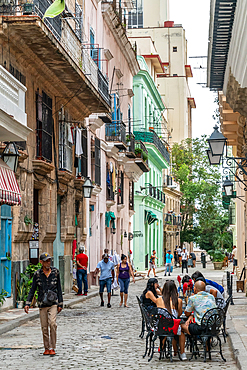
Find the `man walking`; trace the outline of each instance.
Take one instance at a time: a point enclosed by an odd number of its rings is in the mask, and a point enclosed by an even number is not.
[[[167,272],[168,268],[169,269],[169,273],[168,275],[170,276],[172,266],[172,262],[173,256],[171,253],[171,249],[170,251],[169,249],[166,255],[166,264],[165,275],[163,276],[166,276]]]
[[[88,261],[88,257],[85,253],[84,255],[84,247],[79,246],[79,253],[76,257],[77,269],[77,278],[78,292],[76,295],[82,296],[81,295],[87,296],[88,291],[87,272]],[[82,294],[82,281],[84,285],[84,294]]]
[[[47,253],[42,253],[40,257],[40,261],[43,267],[34,273],[32,286],[29,292],[24,309],[26,313],[28,313],[32,300],[37,289],[38,289],[38,305],[39,309],[41,326],[43,335],[43,339],[45,350],[43,355],[48,355],[55,356],[56,340],[56,329],[57,331],[56,317],[57,313],[61,312],[63,305],[63,301],[59,270],[55,267],[51,267],[51,256]],[[50,328],[50,337],[49,334],[49,326]]]
[[[182,248],[181,250],[180,245],[177,249],[178,260],[179,262],[179,267],[181,267],[182,259],[182,254],[181,256],[182,252]]]
[[[154,277],[158,277],[156,276],[155,267],[156,267],[155,263],[155,259],[159,259],[156,256],[156,252],[154,249],[153,252],[150,258],[149,265],[149,270],[147,276],[149,279],[149,275],[152,269],[153,269]]]
[[[181,254],[182,260],[182,273],[183,275],[183,270],[186,269],[186,273],[188,274],[188,253],[185,246],[184,245],[183,250]]]
[[[233,272],[230,274],[234,274],[235,270],[235,268],[237,265],[237,249],[235,245],[234,244],[232,253],[233,263]]]
[[[111,309],[110,299],[111,301],[111,285],[114,280],[114,275],[115,271],[114,270],[114,266],[113,262],[109,261],[109,257],[108,254],[104,254],[102,259],[98,264],[94,273],[94,279],[100,270],[101,274],[99,280],[100,286],[99,293],[101,300],[101,306],[104,306],[104,302],[103,297],[104,288],[106,285],[108,296],[108,302],[107,307]]]

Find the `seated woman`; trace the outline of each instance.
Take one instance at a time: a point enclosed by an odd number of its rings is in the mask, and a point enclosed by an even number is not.
[[[161,295],[159,288],[158,280],[155,278],[150,278],[147,283],[147,286],[145,290],[143,291],[142,296],[142,301],[145,307],[149,310],[150,310],[154,307],[156,307],[156,301],[158,297],[158,295]]]
[[[190,283],[188,282],[192,279],[191,278],[189,275],[185,275],[182,279],[182,283],[181,286],[178,287],[177,292],[178,290],[178,295],[181,296],[183,296],[183,284],[186,283]]]
[[[162,297],[158,297],[156,300],[156,306],[160,308],[165,308],[168,312],[174,316],[174,318],[178,318],[182,313],[182,300],[178,297],[176,284],[172,281],[167,281],[164,285],[163,289],[162,290]],[[181,358],[183,361],[187,359],[185,352],[185,335],[182,331],[181,333],[181,328],[180,326],[178,332],[179,338],[179,342],[181,354]],[[173,343],[174,351],[177,352],[177,347],[175,339]]]

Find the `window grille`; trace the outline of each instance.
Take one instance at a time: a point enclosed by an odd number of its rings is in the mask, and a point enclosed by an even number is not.
[[[46,93],[42,92],[42,96],[37,93],[36,96],[36,121],[37,125],[36,132],[36,140],[37,138],[36,147],[36,153],[37,159],[48,160],[46,161],[52,162],[52,139],[53,129],[52,106],[52,100]]]
[[[69,130],[71,130],[71,128],[66,117],[66,115],[63,115],[61,111],[58,118],[60,118],[59,123],[59,169],[64,170],[68,170],[66,171],[72,172],[72,144],[69,140]]]

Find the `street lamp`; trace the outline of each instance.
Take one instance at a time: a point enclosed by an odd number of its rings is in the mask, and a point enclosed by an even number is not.
[[[14,142],[9,142],[5,148],[2,154],[2,158],[5,163],[15,172],[16,172],[18,164],[18,160],[20,155],[16,146]]]
[[[226,179],[223,184],[223,188],[225,192],[226,196],[232,196],[233,194],[233,184],[228,178],[227,176]]]
[[[221,160],[221,155],[212,155],[212,153],[210,149],[206,150],[208,157],[210,165],[219,165]]]
[[[83,188],[83,192],[84,198],[91,198],[92,193],[92,189],[95,187],[92,185],[92,183],[89,177],[88,176],[84,183],[82,187]]]
[[[213,157],[214,156],[221,156],[223,155],[224,147],[226,143],[227,139],[226,138],[222,133],[218,131],[218,128],[215,124],[214,130],[209,139],[207,139]]]

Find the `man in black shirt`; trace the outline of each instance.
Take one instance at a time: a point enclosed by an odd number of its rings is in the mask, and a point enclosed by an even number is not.
[[[43,340],[45,349],[44,355],[55,355],[56,341],[56,328],[57,330],[56,317],[57,313],[61,312],[63,305],[63,300],[60,279],[60,274],[58,269],[50,266],[51,264],[51,256],[47,253],[42,253],[40,257],[40,261],[43,267],[34,273],[32,286],[29,292],[24,309],[27,314],[36,290],[38,289],[38,306],[40,310],[40,319],[43,336]],[[49,326],[50,328],[50,339],[49,336]]]

